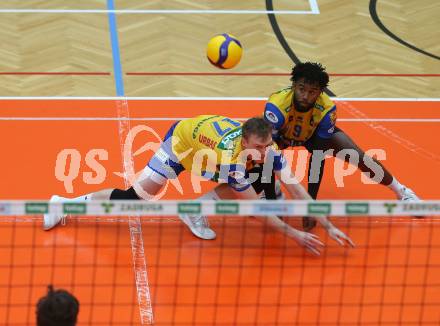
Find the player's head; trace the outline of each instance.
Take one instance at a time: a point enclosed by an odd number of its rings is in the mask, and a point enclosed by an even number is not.
[[[73,295],[66,291],[61,289],[54,291],[52,284],[48,288],[48,292],[46,296],[40,298],[37,304],[37,309],[36,313],[37,317],[37,326],[72,326],[76,325],[78,312],[79,312],[79,302]]]
[[[270,123],[265,120],[261,117],[255,117],[251,118],[244,123],[242,127],[242,145],[243,149],[256,149],[260,154],[263,161],[264,159],[266,148],[273,144],[272,135],[272,127]]]
[[[294,92],[295,106],[296,107],[303,110],[310,109],[315,103],[317,99],[329,82],[329,76],[324,67],[319,63],[306,62],[297,64],[292,70],[291,75],[291,80],[293,83],[292,88]]]

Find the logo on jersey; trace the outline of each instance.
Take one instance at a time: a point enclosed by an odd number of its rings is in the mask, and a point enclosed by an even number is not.
[[[265,115],[268,121],[277,124],[279,120],[277,116],[272,112],[267,110],[265,113]]]
[[[217,148],[225,150],[229,150],[233,148],[233,142],[234,140],[242,135],[242,129],[240,128],[237,129],[232,131],[228,134],[222,138],[222,139],[217,147]]]
[[[317,103],[315,103],[314,107],[322,112],[323,111],[326,109],[321,105]]]
[[[336,115],[336,111],[334,111],[330,113],[330,119],[333,125],[334,124],[336,123],[337,116]]]
[[[212,149],[214,149],[217,144],[217,142],[216,142],[210,138],[204,135],[200,134],[199,135],[199,142],[204,145]]]
[[[214,116],[210,116],[199,121],[195,128],[194,129],[192,134],[192,138],[195,139],[197,138],[197,134],[200,128],[206,121],[219,117],[220,116],[216,115]]]

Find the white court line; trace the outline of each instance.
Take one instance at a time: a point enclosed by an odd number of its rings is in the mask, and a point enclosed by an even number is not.
[[[317,2],[317,0],[309,0],[309,4],[311,9],[311,12],[314,14],[320,14],[319,8]]]
[[[267,101],[268,97],[73,97],[65,96],[43,97],[30,96],[32,97],[0,97],[0,101],[3,100],[88,100],[92,101],[107,100],[128,100],[151,101],[217,101]],[[352,98],[330,97],[332,100],[339,101],[357,101],[364,102],[373,101],[396,102],[440,102],[440,98]]]
[[[0,117],[0,121],[172,121],[183,120],[191,117],[176,117],[172,118],[166,117],[146,117],[142,118],[106,117]],[[376,118],[343,118],[336,120],[339,122],[396,122],[417,123],[421,123],[425,122],[432,123],[440,122],[440,118]],[[232,118],[235,120],[243,121],[248,119],[246,118]]]
[[[310,0],[311,8],[312,10],[308,11],[298,10],[164,10],[160,9],[146,10],[132,10],[128,9],[124,10],[89,9],[84,10],[78,9],[0,9],[0,13],[14,13],[21,14],[30,13],[37,14],[35,13],[58,14],[107,14],[111,13],[118,14],[266,14],[289,15],[320,14],[315,0]]]
[[[133,216],[129,216],[128,220],[133,261],[133,267],[135,275],[136,288],[138,296],[139,309],[140,309],[141,324],[154,324],[153,312],[149,284],[146,259],[145,254],[141,221],[139,217]],[[129,188],[131,185],[129,180],[133,177],[132,172],[134,168],[134,162],[131,152],[127,161],[126,159],[125,150],[125,144],[127,136],[130,130],[130,122],[128,102],[124,100],[120,100],[116,102],[117,104],[117,112],[118,118],[114,118],[114,120],[119,122],[118,127],[119,138],[121,155],[123,160],[123,166],[125,189]]]

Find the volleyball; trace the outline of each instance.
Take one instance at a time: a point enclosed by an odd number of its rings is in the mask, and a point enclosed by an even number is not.
[[[243,50],[241,44],[236,37],[230,34],[224,33],[225,34],[220,34],[213,37],[210,40],[207,47],[207,57],[210,62],[215,66],[219,68],[225,69],[229,69],[234,67],[240,62],[242,55]]]

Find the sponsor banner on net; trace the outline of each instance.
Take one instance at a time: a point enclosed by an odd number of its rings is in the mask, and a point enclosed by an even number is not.
[[[27,202],[29,203],[25,203],[25,213],[28,214],[44,214],[48,213],[49,209],[49,207],[48,203],[44,202]]]
[[[9,203],[0,203],[0,215],[9,215],[11,212],[11,204]]]
[[[113,209],[115,205],[113,202],[103,202],[102,204],[101,202],[101,207],[103,210],[105,214],[109,214],[112,213]]]
[[[397,204],[393,202],[387,202],[383,203],[383,205],[384,208],[386,213],[389,214],[393,214],[393,213],[395,210],[397,206]]]
[[[138,213],[157,212],[163,212],[163,205],[159,203],[136,203],[134,204],[120,203],[119,207],[119,211],[125,213]]]
[[[345,204],[345,213],[348,215],[364,215],[369,213],[369,203],[365,202],[349,202]]]
[[[417,203],[418,202],[414,202],[412,203],[402,203],[402,208],[403,212],[420,213],[427,213],[440,212],[440,204],[438,203],[425,203],[421,202]]]
[[[399,202],[384,202],[383,205],[386,214],[395,215],[402,215],[400,214],[407,215],[418,215],[416,214],[425,215],[429,215],[431,214],[440,215],[440,203],[436,202],[405,202],[401,201]]]
[[[216,215],[217,214],[226,214],[224,215],[231,214],[238,214],[239,212],[239,205],[238,203],[230,202],[226,202],[224,203],[216,203],[215,208]]]
[[[124,215],[128,214],[157,213],[162,213],[164,210],[163,204],[159,203],[148,202],[128,203],[121,202],[105,202],[101,203],[101,208],[105,214],[119,214]]]
[[[86,203],[78,203],[73,202],[69,203],[64,203],[63,206],[63,212],[64,214],[68,214],[77,215],[86,214],[87,210],[87,206]]]
[[[331,211],[331,204],[329,203],[308,203],[308,214],[313,215],[315,214],[320,215],[329,215]]]
[[[178,203],[178,213],[181,214],[200,214],[201,212],[201,204],[199,203]]]
[[[265,201],[264,202],[253,205],[251,210],[253,214],[274,215],[287,215],[285,214],[292,215],[294,212],[294,205],[292,204],[288,204],[281,202],[277,203],[273,203]]]

